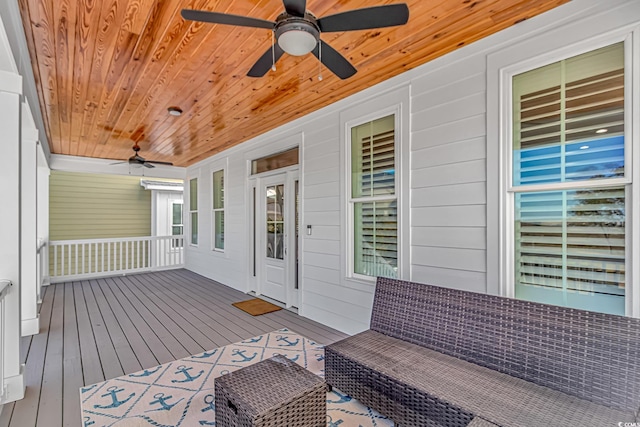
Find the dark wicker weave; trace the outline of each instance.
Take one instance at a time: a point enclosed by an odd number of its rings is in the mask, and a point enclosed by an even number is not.
[[[324,380],[310,372],[283,356],[276,356],[222,376],[215,380],[215,397],[216,427],[326,427],[326,384]]]
[[[326,347],[325,374],[328,383],[404,425],[466,425],[475,417],[472,425],[488,424],[523,426],[574,424],[581,425],[615,425],[623,421],[634,421],[640,405],[640,326],[639,320],[389,279],[378,279],[370,330]]]

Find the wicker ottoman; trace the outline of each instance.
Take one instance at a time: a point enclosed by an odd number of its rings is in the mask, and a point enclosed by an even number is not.
[[[326,427],[326,384],[324,380],[310,372],[283,356],[276,356],[219,377],[215,381],[215,407],[217,427],[270,427],[274,426],[301,427]]]

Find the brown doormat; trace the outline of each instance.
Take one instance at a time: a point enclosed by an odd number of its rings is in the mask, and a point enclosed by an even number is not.
[[[257,316],[276,311],[281,310],[281,307],[278,306],[258,298],[252,299],[240,302],[232,303],[232,305],[252,315],[253,316]]]

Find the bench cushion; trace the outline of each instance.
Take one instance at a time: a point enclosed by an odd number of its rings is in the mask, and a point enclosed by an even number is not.
[[[448,407],[447,411],[461,411],[468,423],[475,416],[501,426],[593,425],[616,425],[620,422],[635,421],[635,415],[630,411],[615,409],[591,402],[517,378],[374,331],[369,330],[326,347],[326,378],[328,383],[348,394],[353,386],[350,382],[363,382],[360,370],[377,377],[371,394],[386,395],[386,399],[408,405],[409,409],[417,412],[421,410],[405,400],[411,399],[420,400],[420,394],[434,397]],[[400,424],[408,422],[393,415],[394,408],[377,408],[374,401],[365,402]],[[385,387],[384,382],[400,383]],[[448,420],[432,425],[449,424]],[[357,393],[354,398],[362,399]]]

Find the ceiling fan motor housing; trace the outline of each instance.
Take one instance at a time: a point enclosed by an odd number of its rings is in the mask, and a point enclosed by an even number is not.
[[[306,54],[312,51],[317,45],[320,35],[320,31],[314,16],[307,12],[304,18],[300,17],[295,17],[285,13],[279,16],[274,31],[278,43],[283,50],[291,55],[298,56]]]

